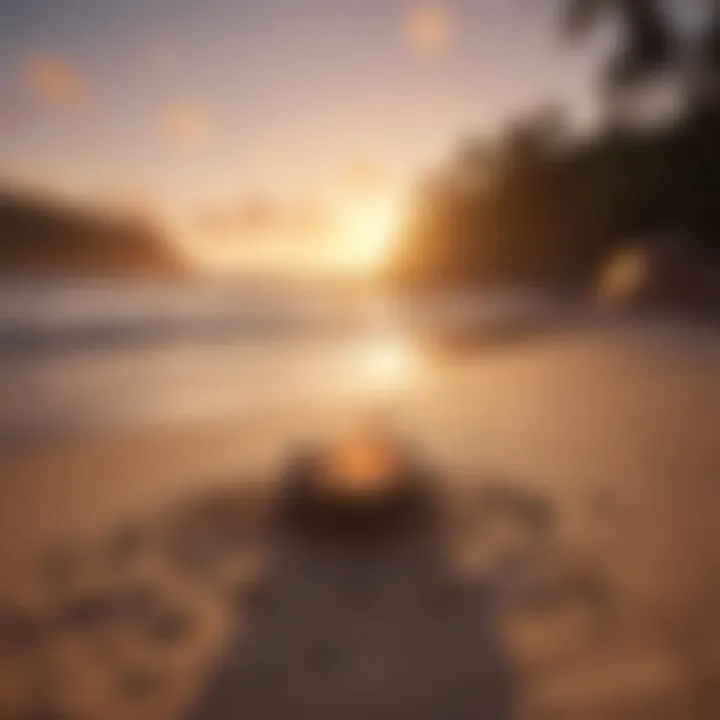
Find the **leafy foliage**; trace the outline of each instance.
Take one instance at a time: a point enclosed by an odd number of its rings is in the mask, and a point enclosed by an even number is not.
[[[415,193],[414,211],[399,240],[389,277],[396,285],[416,287],[499,282],[579,282],[592,275],[614,246],[636,236],[652,236],[676,231],[693,238],[711,254],[720,257],[720,92],[713,52],[693,70],[706,78],[701,92],[687,92],[683,113],[661,125],[618,122],[614,118],[592,136],[578,139],[567,132],[558,111],[541,111],[508,127],[492,149],[468,142],[439,176],[420,184]],[[574,33],[583,33],[603,12],[613,9],[624,24],[626,41],[610,64],[615,70],[612,82],[634,98],[641,98],[644,82],[656,79],[653,73],[686,66],[677,51],[676,34],[657,3],[650,0],[575,0],[568,7],[567,27]],[[713,21],[697,40],[704,48],[718,33],[718,23]],[[698,76],[683,76],[691,90]]]

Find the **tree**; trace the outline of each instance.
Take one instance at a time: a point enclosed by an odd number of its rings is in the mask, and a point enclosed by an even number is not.
[[[707,0],[707,21],[705,25],[706,30],[699,39],[692,76],[690,80],[690,99],[693,107],[697,109],[716,108],[720,101],[720,0]]]
[[[683,109],[691,114],[709,111],[715,114],[720,108],[720,0],[705,0],[705,21],[696,37],[681,43],[677,30],[664,10],[661,0],[566,0],[565,30],[571,38],[583,37],[594,28],[602,17],[614,14],[619,23],[624,40],[602,74],[603,94],[615,116],[634,111],[643,103],[643,91],[658,78],[666,91],[670,85],[667,80],[674,80],[676,89],[684,100]]]
[[[658,78],[664,80],[670,71],[677,70],[682,64],[681,44],[672,24],[657,0],[567,0],[564,29],[571,38],[585,37],[605,15],[615,15],[622,39],[617,52],[610,60],[602,75],[602,96],[613,119],[623,119],[638,113],[642,108],[645,90]]]
[[[605,75],[606,83],[617,88],[630,87],[646,80],[655,73],[665,71],[678,60],[680,45],[668,19],[657,0],[569,0],[566,27],[571,36],[582,36],[595,25],[604,12],[614,12],[619,22],[624,39],[619,52],[611,61]]]

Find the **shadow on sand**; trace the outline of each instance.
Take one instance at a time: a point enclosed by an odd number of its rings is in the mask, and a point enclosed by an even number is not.
[[[317,538],[295,527],[279,533],[267,577],[250,600],[245,623],[229,646],[194,716],[199,720],[242,717],[257,718],[371,718],[415,719],[443,717],[452,720],[476,718],[479,708],[488,720],[510,719],[517,691],[512,669],[492,620],[492,598],[485,584],[461,584],[449,573],[437,527],[426,517],[379,542],[344,536],[335,542],[325,534]]]
[[[569,607],[585,607],[595,623],[608,596],[598,577],[564,573],[553,559],[557,513],[548,498],[504,483],[477,482],[471,493],[451,501],[429,492],[418,497],[401,523],[393,516],[391,533],[315,534],[291,519],[277,494],[237,487],[192,498],[146,523],[130,523],[98,542],[50,548],[36,570],[45,595],[41,610],[5,607],[0,616],[0,653],[22,677],[27,692],[4,717],[88,717],[169,718],[190,716],[196,720],[300,718],[450,719],[510,720],[524,702],[525,688],[511,631],[513,618],[552,619]],[[220,611],[227,619],[213,651],[195,664],[192,676],[177,674],[178,660],[195,653],[208,617]],[[90,677],[102,670],[107,676],[101,701],[78,700]],[[73,679],[62,647],[85,653]],[[194,682],[200,690],[168,704],[160,701]]]

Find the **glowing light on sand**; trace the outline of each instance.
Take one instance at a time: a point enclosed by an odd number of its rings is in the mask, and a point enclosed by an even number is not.
[[[344,494],[359,496],[366,496],[386,491],[399,481],[403,468],[403,461],[394,445],[381,436],[370,431],[362,433],[350,439],[329,455],[324,464],[322,476],[327,489]]]
[[[381,390],[386,390],[399,387],[410,379],[414,370],[415,360],[411,349],[401,337],[389,335],[368,345],[364,351],[360,363],[360,371],[366,383],[376,389]]]

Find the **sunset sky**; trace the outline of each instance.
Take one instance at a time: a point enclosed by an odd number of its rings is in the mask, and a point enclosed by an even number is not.
[[[167,218],[210,257],[230,262],[271,264],[290,247],[294,261],[372,263],[375,249],[362,244],[394,222],[404,189],[418,172],[444,157],[462,136],[492,131],[504,119],[545,102],[561,102],[582,116],[589,113],[595,50],[560,43],[557,18],[560,0],[448,0],[424,3],[401,0],[0,0],[0,176],[11,182],[114,203],[136,205]],[[332,242],[347,244],[333,256]]]

